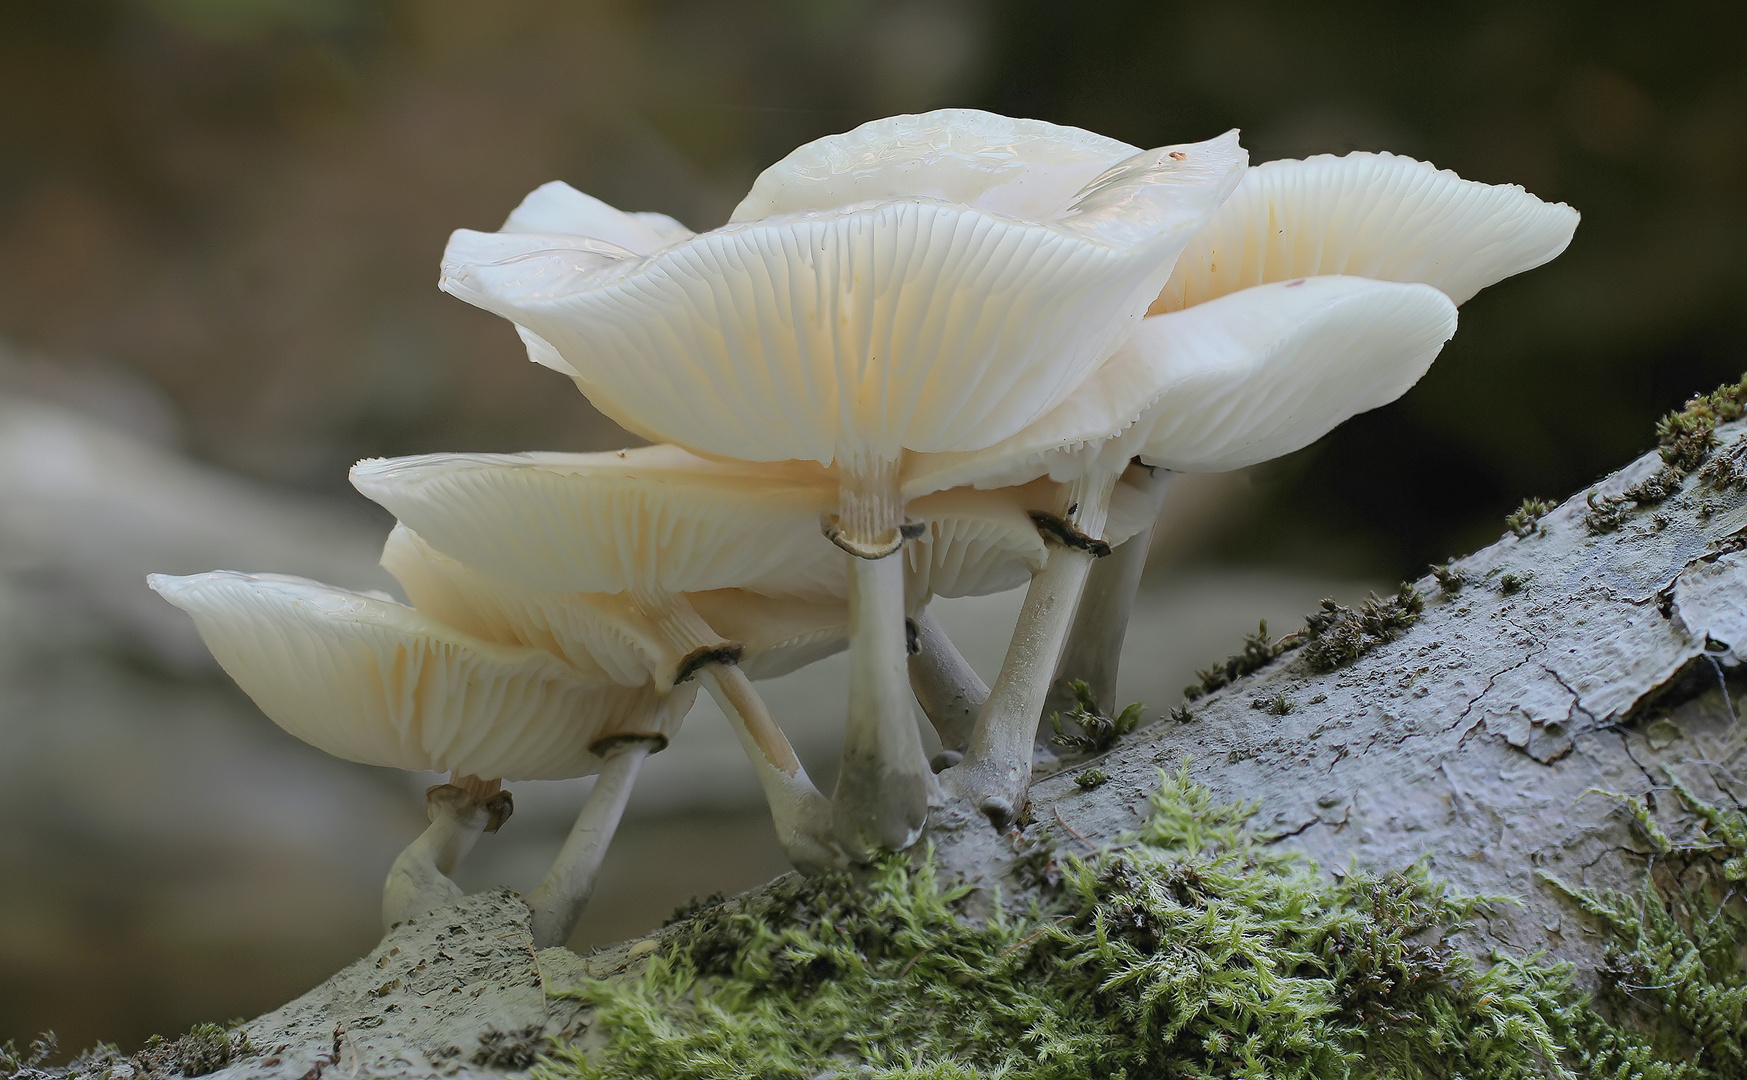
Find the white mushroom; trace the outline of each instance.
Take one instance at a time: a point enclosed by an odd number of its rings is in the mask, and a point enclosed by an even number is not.
[[[796,866],[821,869],[844,861],[831,837],[829,805],[815,787],[738,662],[747,643],[726,638],[702,616],[691,598],[717,590],[793,588],[827,601],[842,591],[839,558],[811,524],[834,492],[822,470],[705,461],[669,445],[600,454],[444,455],[360,462],[351,475],[358,489],[387,508],[417,537],[399,530],[385,551],[385,562],[419,606],[494,635],[515,637],[567,655],[578,649],[594,654],[622,680],[639,683],[649,676],[661,690],[695,674],[733,723],[769,801],[780,843]],[[789,638],[753,605],[740,605],[738,625],[767,637],[766,648],[800,639],[793,649],[819,648],[817,612],[800,611],[798,618],[814,622]]]
[[[902,546],[905,512],[900,476],[907,453],[975,450],[999,442],[1057,406],[1111,354],[1162,286],[1177,253],[1234,186],[1246,161],[1232,134],[1204,143],[1144,151],[1082,131],[964,109],[885,119],[802,147],[764,173],[726,227],[694,237],[637,236],[618,218],[609,236],[598,202],[578,203],[575,218],[540,212],[537,234],[513,215],[505,233],[456,232],[445,255],[442,288],[519,324],[535,359],[571,374],[596,406],[632,430],[711,455],[754,461],[809,460],[836,467],[840,487],[829,535],[848,553],[852,626],[849,729],[836,801],[837,836],[854,853],[908,846],[924,826],[931,781],[902,687],[905,663],[901,565],[885,557]]]
[[[1044,470],[1063,482],[1049,562],[1032,581],[1013,641],[961,765],[942,774],[942,781],[999,821],[1009,820],[1023,804],[1035,728],[1090,565],[1109,548],[1103,532],[1117,478],[1132,458],[1167,446],[1214,456],[1224,454],[1234,467],[1304,446],[1350,415],[1393,399],[1419,378],[1455,327],[1454,306],[1433,288],[1326,276],[1255,288],[1213,303],[1144,321],[1134,337],[1062,408],[1000,446],[976,455],[944,455],[914,464],[911,482],[923,488],[984,474],[1010,480]],[[1148,462],[1181,471],[1189,462],[1167,454]]]
[[[990,480],[989,457],[1005,454],[1012,465],[995,482],[1016,483],[1042,469],[1079,487],[1077,498],[1096,504],[1097,492],[1134,456],[1149,464],[1183,472],[1235,468],[1297,449],[1355,413],[1391,401],[1415,382],[1454,327],[1454,305],[1495,280],[1549,261],[1567,246],[1578,217],[1568,206],[1546,204],[1518,188],[1476,184],[1394,155],[1356,154],[1258,166],[1187,248],[1135,336],[1049,416],[990,452],[946,455],[907,471],[913,489]],[[1078,596],[1071,579],[1085,576],[1084,556],[1068,556],[1058,576],[1055,559],[1035,583],[1002,676],[1014,673],[1014,694],[1003,704],[1000,679],[986,708],[990,724],[961,771],[944,779],[1002,818],[1022,792],[1024,760],[1012,760],[1031,711],[1031,683],[1061,643],[1054,633],[1028,634],[1034,616],[1059,627],[1063,597]],[[1080,620],[1096,637],[1073,647],[1076,656],[1101,655],[1095,697],[1113,699],[1115,665],[1127,612],[1105,610]],[[1399,290],[1442,291],[1443,308]],[[1111,578],[1139,577],[1133,564],[1108,568]],[[1100,596],[1124,591],[1120,579],[1100,584]]]
[[[451,773],[451,782],[428,792],[429,828],[398,857],[384,888],[384,919],[389,924],[452,901],[460,892],[447,875],[483,831],[493,831],[511,811],[508,793],[498,791],[499,779],[557,779],[607,771],[618,777],[635,770],[644,754],[665,744],[691,704],[691,690],[661,696],[649,688],[628,688],[571,666],[546,651],[482,640],[392,601],[291,577],[218,571],[189,577],[150,576],[150,586],[190,615],[215,658],[272,721],[296,737],[340,758],[373,765]],[[574,853],[587,873],[570,875],[569,904],[584,902],[607,837],[590,849]],[[590,803],[611,806],[620,795],[611,783],[597,785]]]
[[[1178,311],[1252,286],[1326,274],[1434,286],[1459,306],[1486,286],[1549,262],[1568,246],[1580,216],[1567,205],[1546,203],[1514,185],[1490,185],[1463,180],[1454,173],[1398,154],[1363,153],[1266,162],[1249,170],[1234,193],[1184,251],[1149,315]],[[1063,693],[1069,678],[1085,678],[1104,707],[1114,707],[1117,664],[1137,582],[1145,561],[1147,534],[1093,567],[1054,693]],[[1152,489],[1162,504],[1163,482]]]

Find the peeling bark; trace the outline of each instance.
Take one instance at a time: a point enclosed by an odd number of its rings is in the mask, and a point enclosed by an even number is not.
[[[1590,978],[1601,957],[1594,929],[1538,875],[1543,871],[1576,886],[1631,890],[1644,872],[1649,848],[1608,790],[1641,802],[1671,837],[1690,832],[1690,820],[1670,790],[1670,769],[1704,799],[1739,807],[1747,797],[1747,734],[1734,711],[1747,686],[1736,677],[1747,648],[1747,500],[1739,489],[1714,489],[1689,476],[1679,494],[1631,514],[1618,531],[1593,536],[1585,522],[1587,490],[1544,516],[1529,536],[1510,535],[1453,565],[1468,581],[1452,592],[1428,577],[1416,584],[1428,602],[1417,623],[1348,666],[1318,675],[1297,651],[1193,704],[1189,721],[1160,720],[1096,760],[1110,780],[1087,792],[1071,779],[1088,761],[1035,782],[1029,836],[1045,834],[1064,850],[1089,852],[1134,828],[1163,769],[1189,760],[1195,778],[1222,797],[1258,801],[1256,825],[1337,875],[1352,863],[1386,869],[1421,861],[1460,891],[1517,897],[1522,906],[1498,905],[1463,944],[1477,952],[1545,950]],[[301,1000],[247,1025],[251,1040],[279,1060],[253,1059],[217,1074],[300,1077],[335,1046],[357,1047],[343,1067],[385,1072],[503,1072],[488,1052],[488,1028],[526,1040],[586,1036],[586,1011],[546,995],[580,977],[635,972],[655,939],[627,943],[587,958],[531,947],[524,907],[507,893],[480,895],[391,932],[377,951]],[[1021,907],[1029,894],[1015,875],[1015,833],[1000,834],[969,807],[950,807],[930,825],[937,863]],[[1609,497],[1656,473],[1661,462],[1651,453],[1595,487]],[[1724,448],[1747,446],[1747,423],[1717,430]]]

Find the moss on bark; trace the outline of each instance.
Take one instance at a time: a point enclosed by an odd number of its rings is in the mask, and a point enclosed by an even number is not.
[[[867,1077],[871,1078],[1290,1077],[1741,1077],[1747,1030],[1747,916],[1731,888],[1747,836],[1740,813],[1692,801],[1707,828],[1701,852],[1716,865],[1704,896],[1663,892],[1646,876],[1644,891],[1629,897],[1568,889],[1574,903],[1603,922],[1615,957],[1600,1001],[1575,987],[1571,967],[1540,955],[1472,957],[1447,939],[1477,915],[1510,899],[1456,895],[1417,866],[1380,874],[1355,868],[1325,875],[1309,860],[1270,846],[1246,826],[1254,805],[1219,803],[1184,770],[1164,774],[1139,833],[1090,857],[1055,855],[1059,876],[1026,913],[972,918],[964,905],[971,888],[946,884],[929,858],[890,860],[860,882],[844,876],[799,880],[702,912],[665,939],[640,978],[588,983],[575,992],[593,1006],[600,1042],[589,1051],[559,1050],[535,1071],[540,1080]]]

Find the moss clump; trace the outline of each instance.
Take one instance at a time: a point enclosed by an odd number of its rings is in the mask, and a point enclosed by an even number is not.
[[[1609,938],[1602,975],[1605,998],[1614,1013],[1655,1034],[1648,1045],[1661,1060],[1681,1062],[1659,1072],[1647,1062],[1633,1066],[1633,1075],[1731,1078],[1747,1076],[1747,906],[1741,898],[1741,882],[1747,878],[1747,813],[1707,804],[1670,772],[1671,785],[1700,824],[1691,838],[1670,839],[1638,800],[1606,791],[1632,816],[1662,866],[1670,884],[1660,890],[1650,874],[1636,894],[1574,888],[1544,872],[1541,876],[1601,923]],[[1576,1033],[1571,1045],[1585,1047],[1589,1057],[1598,1058],[1615,1046],[1608,1033]]]
[[[1088,791],[1094,790],[1108,782],[1109,777],[1105,770],[1098,768],[1092,768],[1083,771],[1073,777],[1074,782],[1081,790]]]
[[[1424,599],[1411,584],[1403,584],[1399,592],[1387,599],[1372,592],[1357,610],[1341,605],[1331,599],[1321,601],[1320,610],[1307,617],[1304,635],[1305,660],[1315,672],[1329,672],[1352,663],[1373,649],[1393,639],[1417,621],[1424,609]]]
[[[1451,895],[1417,868],[1387,876],[1355,872],[1329,883],[1309,863],[1261,843],[1244,826],[1254,807],[1218,804],[1183,771],[1166,776],[1136,841],[1089,858],[1057,855],[1061,885],[1024,915],[972,920],[963,911],[969,888],[943,884],[928,860],[886,862],[864,883],[842,876],[786,881],[761,896],[717,910],[668,938],[639,980],[583,986],[607,1041],[592,1053],[560,1049],[534,1072],[542,1080],[867,1077],[872,1078],[1294,1077],[1419,1076],[1504,1078],[1554,1076],[1678,1076],[1641,1037],[1607,1023],[1572,986],[1570,968],[1516,957],[1480,964],[1448,941],[1482,902]]]
[[[0,1047],[0,1080],[176,1080],[203,1076],[259,1053],[239,1026],[240,1020],[227,1025],[199,1024],[174,1040],[152,1035],[135,1055],[125,1055],[113,1045],[101,1042],[63,1066],[48,1067],[45,1063],[57,1049],[54,1035],[43,1035],[21,1054],[10,1042]]]
[[[1216,691],[1268,665],[1285,652],[1297,647],[1302,641],[1301,635],[1289,635],[1276,641],[1270,638],[1266,620],[1261,620],[1257,632],[1245,635],[1242,651],[1209,668],[1196,671],[1199,683],[1184,687],[1184,697],[1191,701]]]
[[[1715,428],[1718,424],[1736,420],[1747,414],[1747,376],[1739,382],[1724,385],[1709,393],[1689,399],[1682,408],[1662,418],[1657,425],[1658,448],[1664,463],[1687,472],[1698,469],[1716,446]]]
[[[1052,743],[1078,753],[1094,755],[1107,752],[1139,725],[1143,706],[1137,702],[1126,706],[1115,717],[1104,715],[1100,710],[1089,684],[1082,680],[1071,680],[1070,687],[1076,700],[1076,706],[1065,718],[1071,726],[1064,725],[1061,713],[1052,713],[1048,719],[1053,732]]]
[[[1739,490],[1747,487],[1747,437],[1737,440],[1727,449],[1714,455],[1698,472],[1700,482],[1711,488],[1730,490]]]
[[[1548,500],[1532,497],[1525,499],[1518,509],[1507,515],[1505,522],[1509,531],[1519,538],[1527,538],[1543,531],[1538,524],[1540,518],[1554,509],[1556,504]]]
[[[1468,583],[1468,576],[1455,566],[1454,558],[1441,565],[1430,566],[1430,572],[1436,581],[1442,593],[1448,596],[1453,596],[1461,591]]]
[[[50,1080],[57,1075],[48,1071],[47,1061],[54,1056],[58,1048],[58,1039],[50,1032],[41,1035],[21,1051],[12,1040],[0,1045],[0,1078],[7,1080]]]

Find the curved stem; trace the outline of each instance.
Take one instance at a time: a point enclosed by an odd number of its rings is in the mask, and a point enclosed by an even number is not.
[[[1049,694],[1042,709],[1042,715],[1070,712],[1078,705],[1070,684],[1075,680],[1086,681],[1101,712],[1114,717],[1117,707],[1117,683],[1122,649],[1138,588],[1148,557],[1156,519],[1173,474],[1165,470],[1134,464],[1123,474],[1122,483],[1136,490],[1150,507],[1149,524],[1092,566]]]
[[[428,828],[399,854],[385,880],[382,909],[385,929],[412,917],[455,902],[464,897],[461,888],[448,877],[484,831],[493,831],[510,814],[509,793],[497,791],[497,781],[482,782],[472,777],[459,777],[456,781],[426,789]]]
[[[607,848],[619,824],[641,766],[657,744],[655,739],[633,738],[616,739],[599,750],[604,760],[599,776],[555,862],[528,902],[532,912],[532,932],[535,948],[560,946],[568,939],[591,896]]]
[[[902,850],[918,839],[926,822],[934,780],[925,755],[912,708],[913,695],[908,684],[905,615],[904,564],[900,548],[880,558],[849,556],[850,677],[846,738],[833,803],[834,832],[840,844],[853,857],[864,860],[878,850]]]
[[[700,667],[698,677],[730,721],[755,770],[766,797],[780,843],[792,864],[806,872],[841,867],[845,861],[832,838],[832,806],[810,780],[783,732],[770,715],[762,698],[738,665],[713,663]]]
[[[1033,577],[1001,670],[974,727],[964,760],[941,774],[941,784],[969,801],[1002,829],[1017,818],[1027,799],[1036,730],[1046,695],[1095,555],[1085,541],[1100,538],[1117,473],[1088,476],[1068,486],[1063,498],[1067,508],[1055,524],[1083,538],[1081,547],[1060,542],[1053,528],[1044,532],[1053,538],[1045,568]]]
[[[968,744],[977,715],[987,700],[990,689],[965,660],[929,609],[925,608],[911,620],[917,628],[918,651],[908,658],[909,682],[923,710],[937,731],[944,750],[963,751]]]

